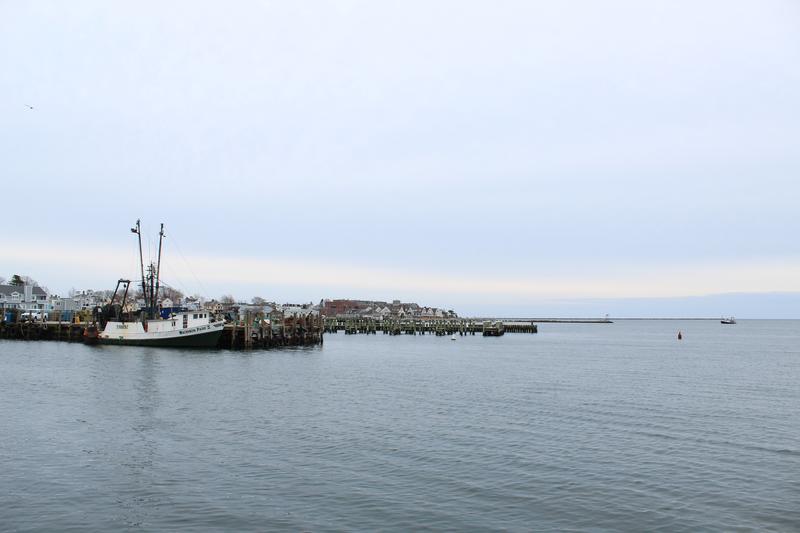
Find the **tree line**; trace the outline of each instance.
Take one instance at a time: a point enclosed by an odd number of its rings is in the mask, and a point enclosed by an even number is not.
[[[5,277],[0,276],[0,284],[7,284],[15,286],[30,285],[34,285],[38,286],[40,284],[35,280],[28,276],[22,276],[18,274],[13,274],[8,282],[7,282]]]

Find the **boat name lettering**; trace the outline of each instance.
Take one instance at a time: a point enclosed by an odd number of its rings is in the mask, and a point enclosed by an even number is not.
[[[190,329],[180,330],[177,332],[181,335],[192,333],[205,330],[210,328],[210,326],[199,326],[201,327],[192,328]]]
[[[117,324],[116,327],[118,329],[128,329],[128,324]]]

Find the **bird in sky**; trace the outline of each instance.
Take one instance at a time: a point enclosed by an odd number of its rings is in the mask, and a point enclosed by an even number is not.
[[[30,109],[33,110],[34,108],[34,107],[28,104],[24,104]]]

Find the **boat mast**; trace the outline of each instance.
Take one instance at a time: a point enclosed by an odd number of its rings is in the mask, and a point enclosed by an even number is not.
[[[148,311],[148,318],[154,318],[153,314],[154,300],[154,272],[155,268],[152,262],[148,265],[148,278],[149,286]]]
[[[141,279],[142,283],[143,297],[146,304],[148,300],[146,280],[144,272],[143,261],[142,242],[141,238],[140,219],[137,219],[136,223],[136,227],[131,229],[132,232],[138,235],[139,253],[140,257]],[[144,321],[144,315],[143,318]]]
[[[153,296],[153,309],[155,310],[156,305],[158,296],[160,279],[160,269],[162,246],[162,242],[165,235],[164,232],[164,225],[165,224],[161,223],[159,237],[159,243],[157,265],[155,274],[156,282],[155,288],[155,292]]]

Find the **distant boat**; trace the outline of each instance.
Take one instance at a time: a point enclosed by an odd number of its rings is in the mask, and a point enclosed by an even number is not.
[[[722,318],[720,322],[722,323],[720,324],[737,324],[733,316],[726,318]]]
[[[455,341],[456,340],[456,336],[454,335],[452,335],[451,338],[452,341]]]

